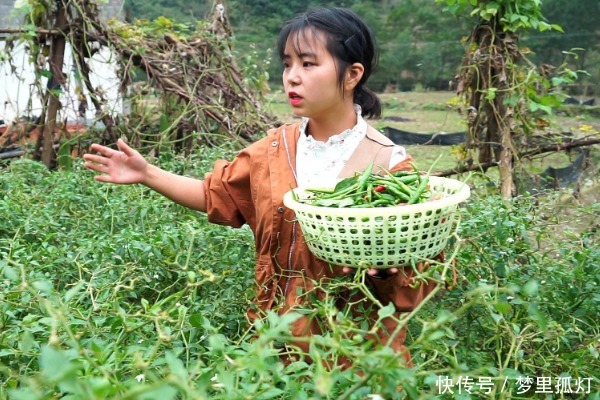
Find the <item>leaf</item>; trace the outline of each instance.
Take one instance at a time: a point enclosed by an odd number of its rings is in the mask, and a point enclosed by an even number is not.
[[[285,392],[281,389],[273,387],[271,387],[266,391],[260,394],[260,398],[263,399],[270,399],[274,398],[279,397],[285,394]]]
[[[108,398],[113,388],[113,384],[105,377],[88,377],[85,381],[90,387],[92,391],[98,399],[103,399]]]
[[[7,356],[11,356],[15,354],[15,351],[11,349],[1,349],[0,352],[0,358],[3,357]]]
[[[4,262],[0,263],[0,267],[2,267],[4,275],[7,279],[13,282],[15,282],[19,280],[19,275],[17,271]]]
[[[512,95],[514,96],[508,96],[503,99],[503,104],[511,107],[515,107],[518,105],[521,98],[521,97],[517,95]]]
[[[438,340],[444,337],[445,336],[445,332],[442,330],[436,330],[432,332],[427,336],[427,340],[430,342],[433,342]]]
[[[330,374],[322,370],[315,378],[315,386],[317,391],[320,395],[324,396],[328,395],[331,390],[333,386],[334,380],[332,379]]]
[[[486,12],[491,15],[496,15],[500,7],[501,6],[497,3],[495,2],[491,2],[486,5]]]
[[[338,207],[341,208],[350,206],[354,204],[354,199],[350,197],[347,197],[343,199],[338,203]]]
[[[496,323],[499,323],[503,318],[503,316],[499,314],[492,312],[490,314],[492,318],[493,318]]]
[[[71,155],[71,146],[70,142],[66,141],[60,145],[57,154],[57,162],[59,167],[67,170],[71,170],[73,162]]]
[[[354,200],[350,197],[346,197],[342,199],[324,199],[318,200],[314,202],[314,205],[316,205],[324,207],[347,207],[353,204],[354,204]]]
[[[66,356],[64,351],[56,349],[50,346],[44,346],[42,349],[39,361],[41,371],[49,380],[55,382],[65,380],[68,378],[73,378],[76,376],[77,366]]]
[[[64,301],[65,303],[69,303],[72,299],[74,296],[78,294],[85,283],[82,281],[80,281],[73,287],[67,291],[64,297]]]
[[[51,282],[46,280],[39,280],[32,283],[33,287],[45,294],[51,294],[53,290],[53,287]]]
[[[539,284],[537,280],[530,280],[523,286],[522,290],[524,294],[528,296],[532,296],[538,293],[539,288]]]
[[[341,190],[351,186],[352,185],[357,182],[357,176],[355,176],[351,177],[345,178],[338,182],[335,187],[334,192],[341,191]]]
[[[169,121],[169,116],[166,114],[162,114],[160,118],[159,125],[159,130],[162,132],[166,132],[170,128],[171,124]]]
[[[178,393],[178,390],[164,383],[163,385],[137,395],[135,398],[143,400],[158,400],[156,399],[164,400],[168,400],[175,399]]]
[[[490,88],[485,91],[485,98],[490,101],[494,100],[496,97],[497,88]]]
[[[52,77],[52,73],[48,70],[42,70],[38,73],[42,76],[48,79],[51,79]]]
[[[391,303],[390,303],[384,307],[379,309],[378,311],[378,315],[379,319],[382,319],[390,317],[394,314],[395,310],[395,306]]]
[[[189,321],[190,325],[191,325],[196,328],[203,328],[206,321],[206,318],[200,314],[194,314],[190,316]]]
[[[168,366],[171,373],[179,377],[182,381],[186,381],[188,377],[188,372],[185,367],[182,361],[177,357],[176,357],[172,351],[167,351],[165,354],[165,358]]]
[[[503,315],[505,316],[509,314],[511,309],[511,305],[509,303],[502,301],[501,301],[494,304],[494,308],[498,311]]]
[[[23,334],[21,339],[19,343],[19,348],[22,352],[27,353],[31,350],[36,342],[32,334],[29,330],[26,330]]]
[[[533,112],[540,110],[545,112],[546,114],[551,115],[552,115],[552,108],[548,106],[543,105],[535,101],[530,99],[529,103],[530,111]]]
[[[535,321],[542,330],[546,330],[548,323],[546,316],[541,312],[540,312],[538,307],[536,303],[529,303],[528,306],[528,313],[531,319]]]

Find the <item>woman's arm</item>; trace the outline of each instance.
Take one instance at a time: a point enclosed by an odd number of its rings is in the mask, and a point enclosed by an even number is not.
[[[188,208],[203,212],[206,212],[206,203],[204,185],[204,181],[193,178],[177,175],[163,170],[155,166],[149,165],[146,179],[141,183],[175,202]]]
[[[206,211],[206,201],[203,181],[170,173],[148,163],[141,154],[119,139],[117,143],[119,151],[93,143],[90,150],[99,154],[86,154],[82,157],[86,160],[85,167],[101,173],[94,178],[99,181],[118,184],[129,184],[140,183],[152,189],[179,204],[192,209],[204,212]]]

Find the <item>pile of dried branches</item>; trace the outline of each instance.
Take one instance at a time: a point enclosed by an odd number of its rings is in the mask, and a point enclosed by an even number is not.
[[[137,29],[135,25],[115,22],[110,25],[105,24],[100,17],[96,5],[91,1],[75,0],[81,3],[81,20],[72,26],[82,57],[89,51],[89,43],[93,41],[113,49],[120,57],[122,80],[122,91],[134,95],[158,94],[171,113],[168,130],[174,133],[173,141],[182,141],[192,132],[224,134],[244,142],[252,140],[275,123],[274,119],[262,110],[259,99],[244,85],[242,75],[234,59],[229,42],[230,27],[222,5],[218,3],[212,22],[200,23],[195,31],[181,35],[174,31],[154,32],[150,30]],[[144,84],[132,86],[137,89],[131,90],[132,74],[139,73],[140,68],[145,74]],[[140,128],[146,125],[129,126],[129,131],[138,131],[141,137],[148,137]],[[204,135],[206,139],[210,140],[210,136]]]
[[[25,21],[37,26],[36,37],[31,39],[31,30],[14,30],[13,37],[28,37],[33,41],[31,59],[39,59],[41,54],[47,54],[48,69],[51,74],[48,88],[64,88],[68,80],[63,72],[65,47],[70,46],[84,91],[94,108],[96,119],[103,122],[104,127],[96,139],[104,143],[114,143],[118,137],[125,136],[136,145],[148,148],[170,145],[189,150],[198,142],[215,143],[234,140],[243,145],[255,139],[278,122],[260,107],[261,94],[252,92],[244,83],[242,73],[235,61],[230,44],[231,30],[223,4],[217,4],[212,21],[199,22],[195,29],[177,29],[177,24],[169,22],[158,27],[103,20],[96,1],[86,0],[57,0],[43,3],[51,5],[34,21]],[[90,77],[93,73],[90,60],[101,47],[108,47],[117,60],[120,85],[119,89],[125,99],[131,103],[133,112],[117,116],[108,109],[104,88],[94,85]],[[43,112],[37,127],[44,131],[37,146],[37,153],[48,166],[54,165],[56,154],[52,154],[56,139],[53,133],[61,127],[56,114],[61,107],[59,97],[49,90],[45,95]],[[82,95],[78,112],[83,116],[88,107],[87,99]]]

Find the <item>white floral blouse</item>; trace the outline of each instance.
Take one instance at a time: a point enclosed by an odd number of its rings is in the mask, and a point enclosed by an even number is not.
[[[354,106],[357,116],[357,124],[352,128],[330,137],[327,142],[317,141],[310,135],[305,134],[309,118],[303,118],[300,128],[300,134],[298,142],[296,158],[296,165],[298,186],[302,188],[320,188],[333,187],[337,181],[340,172],[360,142],[366,135],[368,124],[362,117],[362,111],[359,105]],[[405,148],[401,146],[395,146],[391,156],[389,168],[404,160],[406,156]]]

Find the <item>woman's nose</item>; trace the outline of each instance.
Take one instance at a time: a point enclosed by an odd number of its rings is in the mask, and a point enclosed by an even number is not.
[[[287,83],[291,84],[295,84],[299,83],[300,79],[300,77],[298,73],[298,69],[294,67],[290,67],[286,70],[285,77]]]

